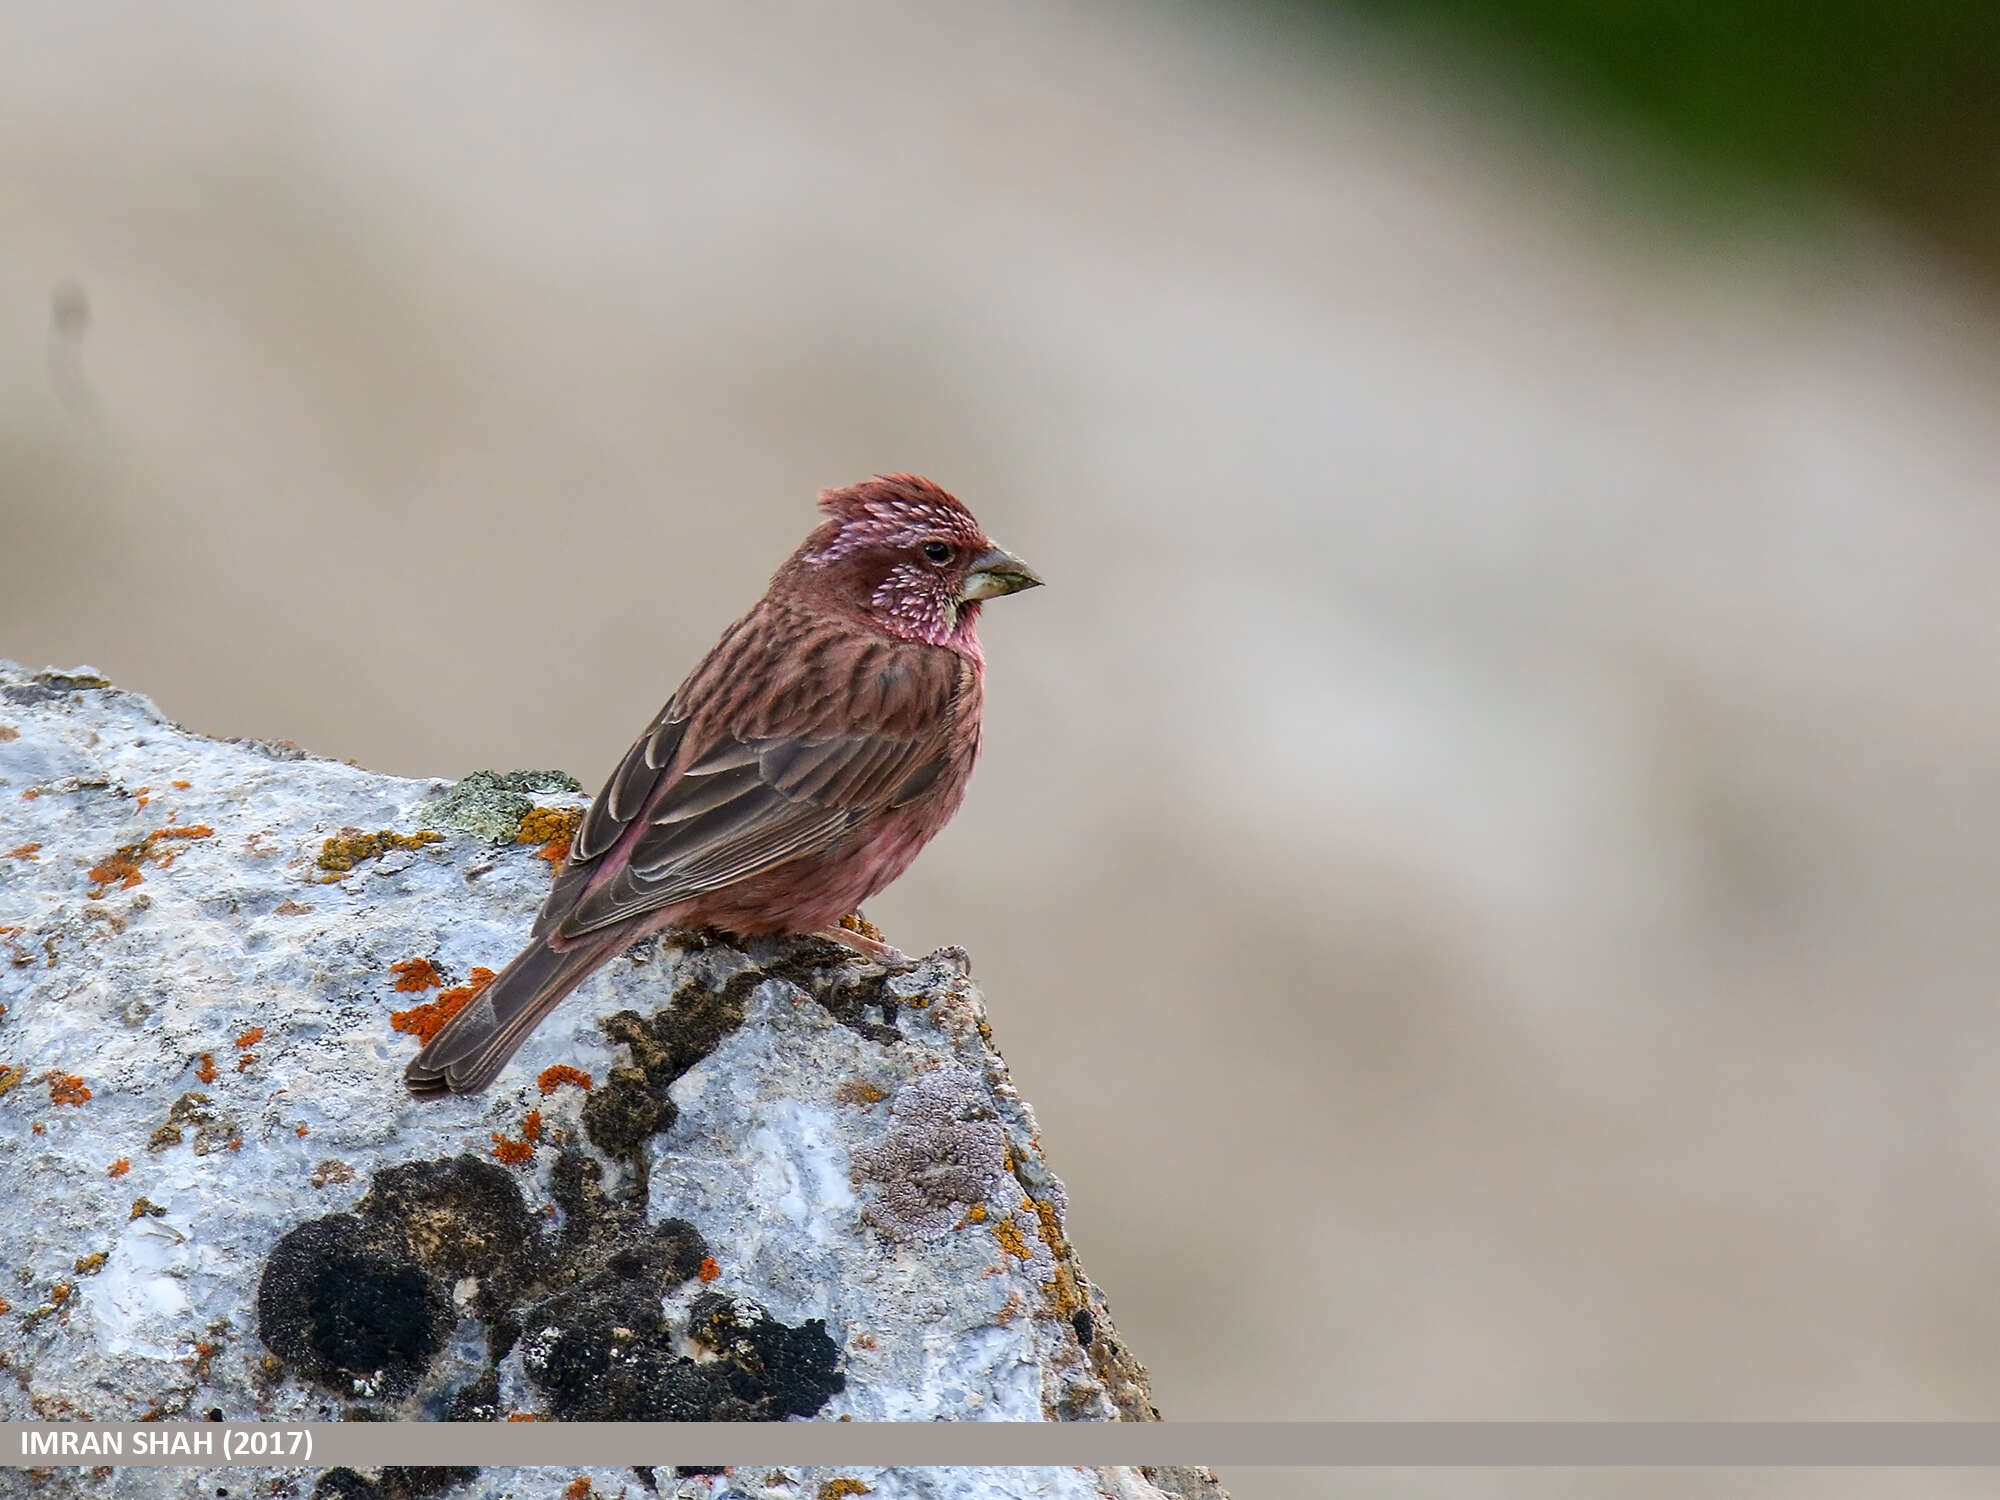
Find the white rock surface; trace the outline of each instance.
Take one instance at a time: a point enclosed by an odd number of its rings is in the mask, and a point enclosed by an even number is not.
[[[679,1415],[880,1419],[1151,1419],[1144,1372],[1124,1349],[1061,1232],[1066,1200],[997,1051],[962,955],[946,950],[892,980],[807,945],[653,947],[619,958],[559,1010],[485,1096],[436,1102],[407,1098],[399,1074],[417,1043],[390,1020],[512,955],[550,878],[538,847],[460,831],[328,870],[326,840],[435,823],[446,783],[391,779],[284,747],[212,740],[167,723],[150,703],[80,670],[37,674],[0,662],[0,1216],[0,1417],[497,1418],[514,1412],[630,1419]],[[856,1471],[879,1497],[1220,1495],[1205,1472],[936,1470]],[[224,1470],[56,1470],[30,1485],[34,1494],[212,1495]],[[832,1475],[800,1470],[651,1479],[663,1494],[812,1497]],[[483,1470],[448,1494],[555,1496],[584,1470]],[[634,1471],[592,1472],[597,1495],[651,1493]],[[393,1472],[352,1480],[358,1495],[415,1493]],[[557,1063],[591,1074],[593,1089],[537,1083]],[[725,1355],[730,1336],[767,1339],[749,1366]],[[296,1470],[273,1493],[310,1494],[330,1481]],[[575,793],[539,791],[539,807],[580,807]]]

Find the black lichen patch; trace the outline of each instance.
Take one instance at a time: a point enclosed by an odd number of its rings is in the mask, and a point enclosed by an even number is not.
[[[270,1351],[322,1384],[360,1394],[400,1397],[414,1389],[448,1339],[457,1317],[447,1287],[417,1265],[385,1252],[371,1226],[353,1214],[336,1214],[302,1224],[280,1239],[266,1263],[256,1299],[260,1333]]]
[[[756,1305],[711,1293],[698,1298],[690,1311],[687,1334],[717,1357],[697,1360],[678,1353],[679,1339],[661,1311],[661,1265],[641,1256],[613,1262],[601,1273],[527,1311],[522,1364],[559,1419],[581,1421],[768,1421],[815,1414],[846,1382],[837,1368],[838,1350],[819,1319],[796,1328],[778,1323]]]
[[[1078,1308],[1072,1314],[1071,1321],[1073,1330],[1080,1346],[1088,1348],[1094,1336],[1094,1321],[1091,1314],[1087,1308]]]
[[[789,1415],[812,1415],[845,1381],[835,1368],[839,1352],[820,1322],[791,1329],[751,1304],[742,1304],[742,1338],[716,1360],[694,1360],[679,1352],[683,1341],[662,1311],[662,1295],[698,1276],[709,1249],[694,1227],[678,1219],[647,1225],[639,1208],[603,1194],[600,1164],[580,1150],[570,1150],[557,1160],[552,1184],[565,1218],[558,1250],[567,1266],[582,1270],[567,1285],[518,1312],[523,1367],[558,1419],[618,1421],[776,1420]],[[711,1304],[734,1305],[710,1294],[696,1301],[686,1334],[713,1344]]]
[[[603,1190],[601,1164],[574,1146],[558,1155],[551,1178],[562,1227],[553,1233],[528,1210],[513,1175],[474,1155],[409,1163],[382,1170],[355,1211],[311,1220],[284,1236],[267,1262],[258,1294],[259,1328],[269,1349],[304,1375],[341,1392],[399,1400],[419,1390],[463,1311],[485,1325],[488,1354],[495,1367],[519,1341],[528,1373],[557,1418],[567,1420],[771,1420],[814,1413],[841,1384],[837,1348],[819,1323],[787,1328],[752,1304],[706,1295],[685,1331],[668,1326],[662,1296],[698,1277],[710,1251],[699,1232],[681,1219],[647,1223],[642,1199],[615,1199]],[[491,1367],[448,1398],[433,1389],[421,1403],[452,1420],[500,1419],[497,1371]],[[433,1493],[386,1470],[370,1483],[382,1500]],[[719,1357],[697,1360],[680,1353],[686,1336],[710,1345]]]
[[[510,1175],[493,1163],[469,1156],[404,1164],[380,1172],[356,1212],[329,1215],[300,1225],[280,1240],[266,1264],[258,1292],[259,1330],[268,1348],[310,1378],[346,1393],[401,1398],[418,1386],[458,1320],[451,1289],[469,1277],[475,1287],[468,1307],[495,1332],[506,1328],[508,1308],[557,1268]]]
[[[498,1370],[489,1368],[467,1385],[453,1393],[445,1410],[444,1419],[449,1422],[497,1422],[503,1415],[500,1404]]]
[[[459,1157],[402,1164],[377,1172],[356,1213],[377,1225],[405,1256],[449,1286],[469,1277],[478,1283],[470,1307],[489,1326],[504,1320],[506,1309],[555,1270],[554,1262],[511,1174],[492,1161],[465,1153]]]
[[[379,1472],[378,1483],[383,1500],[428,1500],[476,1480],[480,1472],[477,1467],[429,1465],[425,1466],[386,1466]]]
[[[674,1082],[713,1052],[744,1021],[750,996],[767,980],[776,979],[794,985],[848,1025],[877,1041],[898,1042],[902,1039],[892,1024],[898,999],[883,987],[884,975],[856,976],[854,954],[825,940],[805,938],[781,946],[771,958],[734,972],[717,988],[698,972],[688,974],[677,986],[671,1004],[647,1019],[630,1010],[619,1011],[600,1023],[608,1038],[630,1048],[631,1065],[614,1068],[586,1105],[582,1119],[591,1142],[611,1156],[632,1156],[648,1136],[670,1129],[678,1114],[667,1094]],[[720,941],[712,934],[686,934],[679,940],[686,949],[697,952]]]
[[[713,1052],[722,1040],[743,1023],[750,994],[769,975],[754,967],[733,975],[720,989],[711,988],[699,975],[687,977],[677,987],[671,1004],[646,1020],[630,1009],[617,1012],[600,1023],[608,1038],[629,1047],[632,1063],[614,1068],[585,1105],[583,1123],[592,1142],[609,1155],[630,1156],[649,1135],[672,1128],[678,1111],[667,1095],[674,1081]]]
[[[664,1284],[641,1265],[628,1264],[623,1275],[608,1269],[524,1312],[523,1367],[557,1419],[569,1421],[690,1421],[703,1419],[710,1405],[708,1381],[703,1371],[676,1351],[677,1340],[660,1307]]]
[[[844,1388],[845,1378],[837,1369],[838,1351],[822,1320],[812,1319],[795,1329],[779,1323],[752,1303],[711,1292],[697,1299],[689,1312],[690,1336],[721,1356],[707,1368],[720,1368],[740,1411],[718,1402],[711,1420],[781,1420],[790,1416],[812,1416],[830,1397]]]
[[[352,1468],[338,1467],[326,1471],[317,1482],[312,1492],[311,1500],[385,1500],[382,1489],[371,1479]]]
[[[582,1123],[591,1142],[610,1156],[629,1156],[650,1134],[670,1129],[678,1116],[678,1109],[666,1095],[667,1085],[654,1082],[654,1076],[638,1066],[615,1066],[589,1097],[582,1112]],[[614,1040],[624,1040],[620,1032],[628,1031],[643,1038],[643,1023],[629,1010],[609,1019],[604,1027]]]
[[[332,1468],[323,1474],[312,1492],[312,1500],[428,1500],[475,1480],[481,1471],[474,1466],[392,1466],[380,1469],[378,1477],[372,1478],[351,1468]]]

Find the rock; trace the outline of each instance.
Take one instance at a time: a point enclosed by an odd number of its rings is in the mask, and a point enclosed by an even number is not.
[[[733,945],[711,934],[637,945],[566,1002],[483,1097],[417,1102],[399,1079],[421,1036],[515,952],[584,802],[560,773],[484,773],[473,786],[393,779],[286,747],[200,737],[88,670],[37,674],[0,662],[0,1298],[0,1417],[552,1420],[1154,1420],[1146,1380],[1065,1238],[1066,1197],[997,1050],[963,953],[947,949],[892,977],[814,939]],[[861,1470],[876,1496],[1221,1496],[1206,1471]],[[315,1492],[557,1495],[577,1470],[327,1471]],[[842,1476],[798,1471],[651,1477],[662,1494],[810,1496]],[[212,1495],[219,1471],[119,1469],[115,1494]],[[637,1472],[597,1471],[594,1494],[653,1494]],[[37,1494],[101,1493],[86,1471],[58,1469]]]
[[[443,796],[425,805],[423,826],[433,829],[456,829],[481,834],[495,843],[515,842],[524,820],[536,807],[530,793],[581,793],[582,787],[576,779],[558,771],[518,771],[503,773],[486,770],[474,772],[454,784]]]

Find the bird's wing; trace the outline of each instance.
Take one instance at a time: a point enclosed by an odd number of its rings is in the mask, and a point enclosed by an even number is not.
[[[626,754],[585,818],[534,930],[564,945],[655,910],[683,902],[829,847],[868,814],[906,803],[928,789],[946,769],[953,751],[948,725],[964,671],[954,652],[851,637],[821,629],[753,632],[779,641],[732,651],[738,631],[725,638]]]

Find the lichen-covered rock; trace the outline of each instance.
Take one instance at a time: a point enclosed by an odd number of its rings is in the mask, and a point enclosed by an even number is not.
[[[583,789],[577,780],[560,771],[516,771],[505,773],[483,770],[468,774],[424,809],[423,826],[435,830],[456,829],[478,834],[496,843],[517,841],[524,821],[536,809],[532,793],[578,793]]]
[[[534,1036],[489,1094],[419,1102],[399,1082],[406,1058],[520,943],[583,801],[556,773],[485,774],[471,790],[385,777],[285,748],[202,738],[87,670],[34,674],[0,662],[0,1365],[0,1418],[458,1419],[1150,1419],[1146,1385],[1064,1237],[1065,1198],[997,1052],[963,954],[948,949],[895,976],[812,939],[736,947],[708,936],[642,944],[597,975]],[[1057,1470],[856,1471],[879,1497],[1219,1495],[1206,1473]],[[327,1495],[561,1493],[580,1471],[331,1471],[313,1482]],[[594,1493],[810,1496],[843,1476],[795,1470],[714,1475],[593,1472]],[[190,1495],[215,1491],[201,1470],[121,1469],[109,1481],[58,1469],[39,1492]]]

